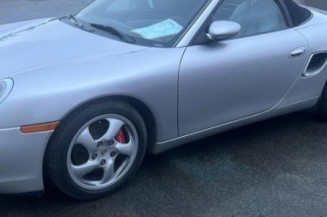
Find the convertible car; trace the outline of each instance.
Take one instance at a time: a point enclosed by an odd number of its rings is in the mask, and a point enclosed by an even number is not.
[[[48,180],[67,195],[82,200],[94,199],[108,194],[116,190],[128,181],[138,169],[146,152],[158,153],[198,139],[247,124],[284,114],[302,110],[310,110],[319,117],[327,119],[327,12],[298,5],[291,0],[97,0],[77,14],[63,17],[28,21],[0,26],[0,194],[44,192],[44,180]]]

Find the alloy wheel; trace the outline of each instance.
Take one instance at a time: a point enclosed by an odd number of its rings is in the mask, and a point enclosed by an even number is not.
[[[138,150],[138,137],[137,132],[133,124],[126,118],[122,116],[114,114],[98,116],[87,123],[77,132],[72,141],[69,148],[67,158],[67,165],[70,176],[77,185],[88,190],[100,190],[105,189],[119,181],[129,170],[135,160]]]

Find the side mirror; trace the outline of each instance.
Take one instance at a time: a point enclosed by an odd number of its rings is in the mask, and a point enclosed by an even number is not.
[[[209,32],[206,34],[209,40],[223,40],[230,39],[236,36],[240,33],[241,29],[241,25],[235,22],[231,21],[213,21],[209,27]]]

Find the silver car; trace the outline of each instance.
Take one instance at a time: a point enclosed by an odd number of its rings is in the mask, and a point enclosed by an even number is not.
[[[0,193],[16,193],[39,192],[44,190],[44,180],[50,180],[62,191],[72,197],[83,200],[93,199],[109,194],[123,185],[138,169],[146,152],[158,153],[201,138],[257,121],[296,111],[309,109],[322,118],[327,118],[327,89],[325,85],[327,78],[327,14],[316,9],[299,6],[291,0],[97,0],[79,13],[56,19],[43,19],[4,25],[0,27]]]

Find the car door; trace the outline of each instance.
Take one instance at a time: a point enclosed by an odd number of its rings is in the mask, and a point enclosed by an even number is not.
[[[236,38],[224,41],[205,43],[189,46],[186,50],[181,63],[179,79],[179,107],[178,111],[179,119],[179,134],[182,136],[231,122],[271,110],[280,102],[302,71],[307,58],[305,52],[308,48],[308,42],[295,30],[290,27],[278,2],[273,0],[224,0],[213,16],[213,20],[231,20],[241,24],[242,30]]]

